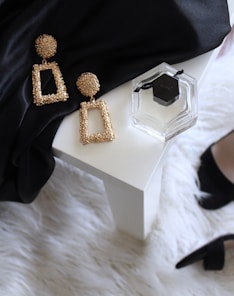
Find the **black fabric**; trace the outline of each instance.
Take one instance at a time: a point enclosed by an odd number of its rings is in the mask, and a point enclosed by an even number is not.
[[[205,52],[219,45],[230,29],[227,5],[224,0],[196,1],[154,0],[136,1],[88,0],[84,1],[66,0],[23,0],[19,1],[11,0],[0,0],[0,134],[1,138],[0,163],[0,200],[8,200],[24,202],[30,202],[34,199],[53,171],[54,161],[51,146],[55,134],[64,116],[79,108],[79,104],[84,99],[77,90],[75,84],[76,78],[83,72],[89,71],[97,75],[101,84],[101,90],[100,95],[131,79],[164,61],[170,64],[180,62]],[[32,91],[31,72],[33,63],[41,63],[41,59],[36,54],[34,46],[35,39],[42,33],[52,34],[58,41],[58,52],[51,60],[56,61],[60,67],[70,98],[65,102],[37,107],[32,103]],[[52,77],[42,83],[43,93],[51,93],[55,84]]]

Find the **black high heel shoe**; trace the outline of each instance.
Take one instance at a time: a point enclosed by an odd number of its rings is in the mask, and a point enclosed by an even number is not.
[[[224,242],[230,240],[234,240],[234,234],[226,234],[226,235],[219,237],[198,249],[182,259],[182,260],[177,263],[176,266],[177,269],[187,266],[201,260],[203,260],[203,266],[205,270],[219,270],[223,269],[225,261],[225,251]]]
[[[206,209],[213,210],[220,208],[224,206],[230,202],[234,200],[234,184],[226,178],[217,165],[215,161],[211,150],[212,146],[210,146],[203,154],[201,157],[201,164],[198,171],[198,176],[200,184],[200,189],[204,192],[209,193],[205,196],[197,199],[200,206]]]

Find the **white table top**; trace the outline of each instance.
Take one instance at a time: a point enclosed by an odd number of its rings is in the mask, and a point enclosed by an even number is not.
[[[56,156],[66,160],[72,164],[92,174],[99,176],[106,175],[120,180],[142,190],[145,188],[157,166],[165,148],[166,144],[132,127],[131,122],[131,82],[128,82],[106,94],[102,97],[107,103],[111,116],[116,139],[111,142],[94,144],[82,145],[80,141],[79,126],[79,111],[75,112],[64,119],[59,128],[53,142],[53,149]],[[200,56],[182,63],[173,66],[179,70],[183,68],[184,72],[197,79],[199,85],[200,84],[206,69],[219,51],[211,51]],[[229,0],[232,11],[234,6],[234,0]]]

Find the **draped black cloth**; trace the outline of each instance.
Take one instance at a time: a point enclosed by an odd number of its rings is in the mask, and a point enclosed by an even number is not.
[[[229,18],[226,1],[222,0],[199,1],[175,0],[120,0],[116,1],[108,0],[87,0],[83,1],[67,0],[0,0],[0,135],[1,139],[0,152],[0,201],[14,201],[27,203],[33,201],[42,187],[52,174],[54,167],[54,160],[52,150],[52,144],[54,136],[64,116],[78,109],[83,97],[77,90],[75,83],[78,76],[83,72],[93,72],[98,76],[101,86],[99,96],[144,72],[164,61],[170,64],[181,62],[201,54],[219,45],[230,30]],[[35,52],[34,42],[37,37],[45,33],[52,35],[56,38],[58,45],[57,54],[48,61],[57,61],[61,70],[69,95],[68,101],[37,107],[33,104],[31,71],[33,63],[41,64],[41,59]],[[42,83],[43,93],[48,94],[54,91],[54,81],[52,76],[48,76]]]

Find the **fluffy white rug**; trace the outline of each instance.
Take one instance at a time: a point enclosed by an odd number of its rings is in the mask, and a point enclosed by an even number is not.
[[[163,174],[160,208],[152,233],[145,242],[140,242],[115,230],[105,191],[101,181],[57,159],[56,168],[52,176],[34,203],[29,205],[24,205],[13,203],[0,203],[0,295],[7,296],[53,296],[92,296],[145,296],[166,295],[181,296],[234,295],[234,257],[231,251],[227,252],[225,268],[221,271],[211,272],[204,271],[201,262],[177,271],[174,266],[179,259],[204,243],[219,235],[234,231],[234,203],[219,210],[210,212],[201,209],[195,201],[194,194],[200,194],[196,184],[196,174],[200,156],[204,149],[234,127],[234,54],[233,35],[231,35],[220,55],[212,66],[199,94],[200,115],[196,126],[177,137],[175,142],[166,159]]]

